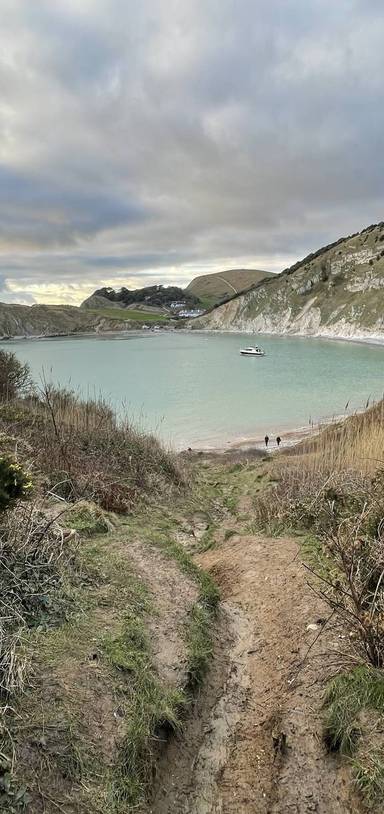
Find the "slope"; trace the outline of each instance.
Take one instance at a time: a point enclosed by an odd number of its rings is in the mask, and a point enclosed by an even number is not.
[[[186,289],[187,292],[193,294],[199,298],[207,307],[211,307],[223,299],[227,297],[246,290],[260,281],[265,278],[273,276],[271,273],[259,270],[245,269],[234,269],[221,272],[199,276],[193,279]]]
[[[232,330],[248,330],[258,332],[285,333],[342,337],[384,337],[384,222],[371,226],[361,232],[324,247],[275,277],[262,281],[251,290],[214,309],[211,313],[193,322],[193,328]]]
[[[68,306],[38,305],[28,306],[24,305],[0,303],[0,338],[69,335],[80,333],[127,330],[131,328],[137,328],[138,321],[148,321],[150,317],[146,313],[128,312],[120,312],[116,308],[116,317],[112,309],[101,312],[94,311]]]

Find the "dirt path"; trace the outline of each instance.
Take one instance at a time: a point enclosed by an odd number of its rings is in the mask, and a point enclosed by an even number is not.
[[[216,661],[206,695],[197,705],[193,718],[182,739],[172,746],[167,756],[167,768],[160,780],[158,791],[150,810],[158,814],[346,814],[359,812],[358,802],[351,797],[349,779],[336,759],[326,754],[321,741],[321,697],[327,662],[320,654],[338,646],[337,634],[324,627],[327,610],[307,585],[305,569],[301,566],[297,542],[291,539],[233,536],[219,547],[200,555],[199,562],[214,575],[222,591],[223,605],[217,644]],[[308,625],[318,625],[316,630],[307,629]]]
[[[130,540],[128,546],[120,546],[120,550],[125,551],[129,562],[148,588],[153,599],[155,607],[155,613],[147,619],[147,628],[150,636],[153,660],[162,681],[170,687],[179,687],[184,685],[187,679],[187,664],[184,627],[192,606],[197,599],[198,594],[197,585],[185,577],[176,563],[156,549],[138,541]]]

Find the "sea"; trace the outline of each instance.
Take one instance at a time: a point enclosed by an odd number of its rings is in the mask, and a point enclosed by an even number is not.
[[[384,347],[379,345],[303,337],[260,335],[256,338],[234,333],[205,333],[174,331],[139,331],[115,335],[6,341],[1,347],[15,352],[19,359],[29,363],[34,379],[38,384],[45,380],[72,390],[84,397],[103,398],[113,406],[121,418],[127,418],[141,430],[155,434],[167,445],[175,449],[222,449],[237,442],[258,441],[267,434],[272,438],[298,428],[309,428],[338,416],[361,409],[384,395]],[[262,345],[265,357],[256,358],[240,356],[240,349],[252,344]]]

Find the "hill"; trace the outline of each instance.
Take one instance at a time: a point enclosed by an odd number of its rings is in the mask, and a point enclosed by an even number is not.
[[[223,330],[241,330],[272,333],[284,333],[338,337],[384,337],[384,222],[367,227],[361,232],[339,240],[309,255],[299,262],[279,274],[262,281],[249,291],[234,297],[228,302],[217,307],[209,314],[193,321],[190,327]]]
[[[236,294],[244,291],[264,279],[273,276],[271,273],[259,270],[243,269],[234,269],[221,272],[204,275],[199,276],[193,279],[186,289],[187,292],[196,296],[207,308],[211,307],[227,297],[232,297]]]
[[[150,313],[154,309],[161,313],[170,308],[172,303],[179,301],[183,301],[188,307],[195,307],[199,304],[199,300],[192,292],[186,293],[182,288],[175,286],[154,285],[138,289],[131,290],[124,287],[117,291],[112,288],[106,287],[96,290],[93,294],[82,303],[81,307],[85,309],[106,308],[147,308]]]
[[[90,310],[67,306],[35,305],[31,306],[12,304],[0,303],[0,338],[22,337],[29,336],[45,336],[66,335],[79,333],[126,330],[132,328],[138,328],[138,322],[163,321],[165,317],[133,311],[126,311],[116,308],[116,317],[113,307],[102,310]]]
[[[155,309],[160,313],[168,312],[172,303],[179,301],[185,303],[186,308],[197,308],[201,306],[207,309],[235,295],[248,289],[262,280],[273,275],[265,271],[245,269],[234,269],[212,274],[204,275],[194,278],[185,289],[175,286],[169,286],[157,285],[131,290],[124,287],[117,291],[109,287],[104,287],[96,291],[82,303],[81,307],[85,309],[112,308],[138,308],[150,311]]]

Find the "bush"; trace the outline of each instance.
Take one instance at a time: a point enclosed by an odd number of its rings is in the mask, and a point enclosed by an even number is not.
[[[0,593],[2,601],[0,615],[0,695],[12,693],[22,688],[24,683],[26,667],[26,660],[23,647],[19,647],[26,629],[41,625],[55,624],[65,613],[68,602],[64,590],[64,574],[74,554],[70,543],[64,539],[62,531],[56,522],[49,522],[37,506],[31,503],[26,505],[19,504],[15,510],[3,516],[0,532]]]
[[[156,497],[181,482],[182,476],[175,458],[165,450],[155,438],[140,432],[131,426],[128,421],[119,422],[110,407],[103,401],[83,401],[72,392],[46,385],[38,398],[34,396],[22,402],[24,417],[8,420],[0,414],[0,431],[2,420],[4,432],[15,433],[33,457],[34,468],[43,474],[45,489],[71,501],[84,499],[96,502],[107,511],[124,512],[129,511],[137,500],[146,493]]]
[[[24,364],[19,361],[14,353],[4,351],[0,349],[0,401],[7,401],[26,394],[31,386],[30,370],[28,364]]]
[[[94,504],[85,501],[81,501],[73,505],[71,503],[71,508],[64,512],[63,517],[65,524],[76,531],[83,536],[92,536],[96,534],[104,534],[111,530],[111,524],[107,519],[102,510]]]
[[[0,512],[4,511],[12,505],[17,500],[27,496],[32,485],[30,479],[21,466],[9,458],[1,457],[0,460]]]

